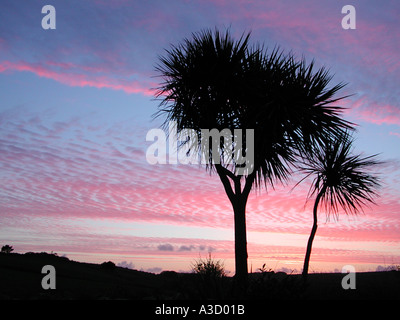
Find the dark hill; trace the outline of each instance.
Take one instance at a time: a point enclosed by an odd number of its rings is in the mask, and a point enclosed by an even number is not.
[[[232,278],[218,279],[201,279],[194,274],[181,274],[171,271],[163,272],[159,275],[115,266],[112,262],[97,264],[84,263],[73,261],[53,254],[43,253],[32,253],[20,254],[12,253],[10,254],[0,254],[0,299],[4,300],[13,299],[55,299],[59,300],[70,299],[77,300],[122,299],[145,300],[196,299],[228,299],[232,298]],[[276,273],[252,274],[249,278],[250,285],[247,299],[266,299],[270,298],[287,299],[400,299],[400,271],[390,271],[388,272],[369,272],[356,274],[356,290],[344,290],[341,286],[341,281],[345,275],[338,273],[310,274],[308,283],[304,286],[300,275],[287,275],[283,273]],[[41,274],[43,265],[53,265],[56,271],[56,289],[44,290],[41,285],[41,281],[46,274]]]
[[[118,267],[105,263],[101,265],[72,261],[66,258],[46,253],[28,253],[24,254],[0,254],[0,299],[108,299],[118,298],[141,299],[147,295],[151,295],[159,289],[159,282],[156,275],[149,273]],[[42,268],[44,265],[53,265],[56,271],[56,290],[45,290],[42,288],[41,281],[46,274],[41,274]]]

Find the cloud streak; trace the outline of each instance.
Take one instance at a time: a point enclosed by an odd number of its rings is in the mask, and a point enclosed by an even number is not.
[[[62,65],[62,70],[51,69],[52,63],[46,62],[44,65],[40,64],[31,64],[24,62],[15,63],[8,61],[4,61],[0,63],[0,72],[13,71],[18,71],[20,72],[25,71],[34,73],[40,77],[49,78],[64,84],[71,86],[83,87],[88,86],[101,89],[104,88],[115,90],[121,90],[129,94],[142,94],[148,96],[154,96],[156,84],[144,81],[117,80],[104,76],[89,75],[82,73],[77,74],[68,72],[66,68],[70,68],[70,65]]]

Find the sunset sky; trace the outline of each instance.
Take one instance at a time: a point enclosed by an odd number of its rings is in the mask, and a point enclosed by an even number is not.
[[[77,261],[99,263],[110,260],[119,265],[152,272],[165,270],[188,271],[193,261],[212,252],[212,256],[223,261],[230,274],[234,274],[233,210],[217,175],[209,175],[202,166],[177,164],[151,165],[146,160],[146,150],[152,143],[146,141],[147,131],[160,126],[162,119],[151,120],[159,102],[154,99],[154,88],[161,84],[154,67],[166,48],[205,28],[229,29],[236,39],[244,32],[252,31],[251,43],[259,42],[272,49],[277,45],[286,52],[328,68],[333,76],[332,84],[347,82],[342,95],[355,94],[340,103],[347,108],[342,117],[357,124],[355,151],[367,155],[377,154],[386,163],[376,169],[382,184],[375,206],[367,207],[361,215],[326,219],[325,211],[320,210],[320,223],[314,243],[309,272],[340,271],[344,265],[354,265],[357,271],[370,271],[400,263],[400,4],[397,0],[371,1],[258,1],[242,0],[190,1],[66,0],[27,1],[1,0],[0,9],[0,245],[11,244],[17,253],[51,251]],[[247,206],[248,252],[249,269],[254,271],[264,264],[275,270],[300,272],[312,223],[312,200],[304,205],[310,184],[306,182],[291,190],[300,177],[294,177],[289,185],[251,193]],[[356,29],[342,29],[342,6],[352,4],[356,10]],[[42,7],[49,4],[56,8],[56,29],[42,29]]]

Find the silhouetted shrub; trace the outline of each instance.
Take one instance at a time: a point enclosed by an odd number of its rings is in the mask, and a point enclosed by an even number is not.
[[[195,273],[208,278],[220,278],[226,276],[226,273],[224,269],[224,265],[220,260],[214,261],[209,253],[209,257],[205,260],[201,258],[193,263],[192,268],[192,269]]]
[[[198,293],[202,299],[221,299],[225,298],[227,293],[226,279],[226,273],[224,268],[224,264],[219,260],[213,260],[210,253],[207,259],[203,259],[201,258],[192,264],[192,269],[196,275],[195,282],[195,286],[197,289]]]
[[[13,247],[9,245],[4,245],[1,249],[1,253],[5,253],[8,254],[12,252],[13,251],[14,251]]]
[[[115,263],[111,262],[113,261],[107,261],[109,262],[104,262],[99,266],[103,269],[106,270],[114,270],[116,267]]]

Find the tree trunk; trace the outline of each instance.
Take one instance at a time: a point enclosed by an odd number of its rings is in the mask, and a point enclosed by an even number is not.
[[[235,251],[235,280],[238,292],[241,294],[245,293],[247,285],[248,270],[247,261],[248,256],[247,251],[246,220],[245,210],[248,196],[255,178],[255,171],[246,178],[246,182],[242,191],[241,189],[240,176],[236,176],[231,172],[219,164],[216,164],[215,166],[233,208],[234,214]],[[232,187],[228,177],[234,182],[234,190]]]
[[[247,251],[246,221],[245,213],[246,201],[241,199],[237,199],[233,204],[234,216],[235,243],[235,268],[236,272],[235,276],[239,287],[239,289],[245,289],[247,282],[248,271],[247,260],[248,256]],[[237,198],[241,198],[238,195]]]
[[[321,197],[325,191],[324,187],[318,194],[316,199],[315,202],[313,210],[313,225],[310,236],[308,241],[306,253],[304,263],[303,270],[302,274],[304,279],[307,279],[309,264],[312,248],[312,244],[318,227],[317,212],[317,210],[319,203]]]

